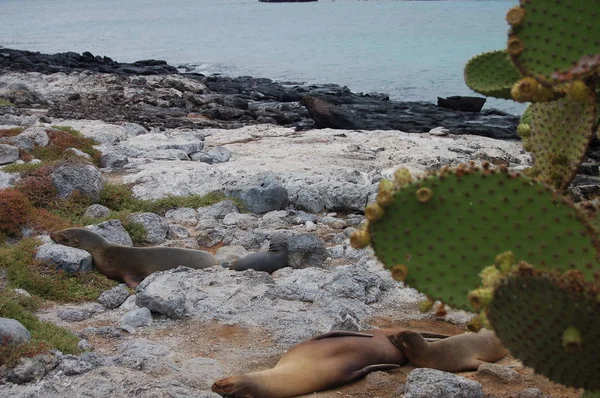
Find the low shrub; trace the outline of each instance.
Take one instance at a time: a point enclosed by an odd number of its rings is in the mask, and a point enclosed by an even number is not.
[[[66,354],[74,354],[79,352],[77,345],[80,339],[68,331],[48,322],[41,321],[31,312],[36,310],[40,304],[39,299],[26,297],[8,289],[4,289],[0,291],[0,317],[10,318],[19,321],[28,329],[31,334],[31,339],[28,343],[21,345],[16,345],[12,344],[8,341],[3,341],[0,347],[0,365],[5,364],[9,367],[13,367],[21,356],[31,357],[40,353],[55,349],[59,350]]]
[[[19,236],[21,233],[21,228],[28,219],[33,207],[27,197],[16,189],[12,188],[9,188],[0,190],[0,233],[10,236]]]
[[[14,127],[16,128],[4,129],[0,129],[0,138],[4,138],[17,136],[18,135],[26,129],[22,127]],[[1,98],[0,101],[2,100]]]

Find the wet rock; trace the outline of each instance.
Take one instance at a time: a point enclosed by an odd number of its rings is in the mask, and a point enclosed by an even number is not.
[[[109,309],[113,309],[119,306],[128,298],[130,294],[127,288],[127,284],[121,284],[101,293],[97,300],[101,304],[105,307]]]
[[[452,96],[445,98],[437,97],[437,105],[440,107],[455,110],[471,112],[480,112],[482,108],[486,101],[486,97],[460,96]]]
[[[0,341],[2,345],[14,344],[18,345],[26,343],[31,339],[31,333],[17,320],[8,318],[0,317]]]
[[[407,378],[404,397],[407,398],[483,398],[483,393],[481,384],[477,382],[454,374],[426,368],[418,368],[410,372]]]

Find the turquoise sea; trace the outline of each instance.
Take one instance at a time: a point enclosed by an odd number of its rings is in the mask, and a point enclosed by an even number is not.
[[[300,81],[310,83],[335,83],[347,86],[354,91],[375,91],[388,93],[393,99],[435,101],[437,96],[474,94],[464,84],[462,73],[467,60],[480,52],[503,48],[506,41],[507,25],[503,18],[508,9],[517,4],[517,0],[476,1],[324,0],[308,3],[262,3],[252,0],[0,0],[0,46],[50,53],[69,51],[89,51],[96,55],[105,55],[122,62],[153,58],[165,60],[174,65],[194,64],[201,73],[220,73],[232,76],[248,75],[284,81]],[[518,113],[523,107],[511,101],[489,100],[487,105]]]

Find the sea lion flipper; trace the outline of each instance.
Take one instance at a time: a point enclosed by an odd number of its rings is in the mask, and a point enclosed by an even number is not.
[[[363,368],[359,370],[353,372],[348,375],[348,379],[344,380],[344,384],[354,381],[366,376],[368,374],[375,371],[384,371],[399,368],[402,366],[398,364],[376,364],[374,365],[370,365]]]
[[[125,274],[123,277],[124,281],[127,285],[130,288],[135,289],[140,283],[141,282],[140,278],[138,278],[131,274]]]
[[[347,331],[332,331],[314,337],[310,339],[314,341],[328,338],[341,337],[346,337],[350,336],[359,337],[373,337],[374,335],[372,334],[359,332]]]

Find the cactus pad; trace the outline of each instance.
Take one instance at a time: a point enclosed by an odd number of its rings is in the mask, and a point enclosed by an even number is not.
[[[535,162],[528,174],[561,190],[565,189],[573,178],[586,153],[589,144],[595,133],[594,129],[595,117],[595,96],[589,95],[587,100],[581,101],[564,98],[550,102],[531,104],[531,119],[529,135],[523,137],[523,146],[527,151],[531,152]]]
[[[512,26],[508,42],[509,51],[516,66],[524,76],[532,76],[542,82],[548,82],[569,81],[588,77],[600,70],[600,0],[521,0],[521,6],[524,11],[522,21]],[[514,44],[519,42],[519,48]]]
[[[582,218],[572,205],[550,188],[528,178],[504,171],[484,170],[465,165],[454,170],[447,169],[411,182],[393,193],[392,200],[385,207],[382,219],[369,223],[368,234],[376,255],[389,270],[400,264],[407,265],[406,283],[433,298],[462,309],[470,309],[467,293],[480,285],[479,271],[493,263],[497,254],[509,250],[513,252],[516,259],[563,270],[580,269],[591,279],[591,270],[597,263],[597,249],[600,245],[594,229]],[[428,187],[432,196],[425,202],[420,201],[417,192]]]
[[[493,299],[487,310],[487,318],[500,339],[513,356],[522,360],[525,365],[533,367],[537,373],[542,374],[554,381],[573,387],[591,389],[600,389],[600,313],[600,303],[597,298],[599,289],[591,283],[584,281],[582,275],[575,272],[563,274],[526,269],[504,279],[495,290]]]
[[[507,52],[503,50],[499,50],[481,54],[471,59],[464,68],[464,76],[466,84],[473,90],[483,95],[506,99],[512,99],[510,92],[512,87],[521,77],[518,71],[511,61]]]

